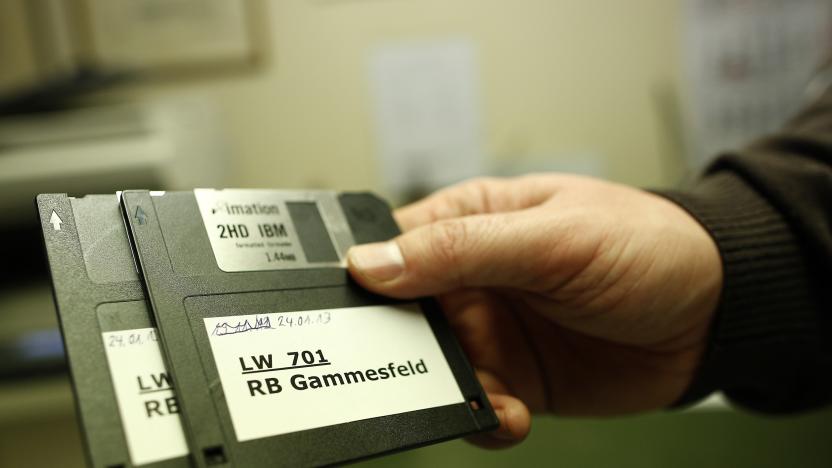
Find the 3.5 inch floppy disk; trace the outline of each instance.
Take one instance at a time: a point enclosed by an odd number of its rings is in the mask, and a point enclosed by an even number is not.
[[[169,375],[165,369],[156,330],[152,322],[132,256],[116,195],[91,195],[74,199],[63,194],[43,194],[36,198],[52,278],[55,298],[90,466],[101,467],[143,466],[164,468],[189,467],[187,448]]]
[[[343,265],[346,250],[353,244],[387,240],[399,233],[388,206],[371,194],[318,191],[236,190],[199,189],[186,192],[123,191],[122,207],[183,410],[183,419],[197,466],[273,466],[322,465],[353,460],[495,428],[498,420],[434,300],[400,302],[373,295],[351,282]]]

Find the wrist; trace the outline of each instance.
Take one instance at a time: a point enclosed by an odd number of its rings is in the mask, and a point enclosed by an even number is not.
[[[718,389],[747,406],[768,411],[784,411],[789,409],[791,398],[779,400],[768,394],[773,387],[803,380],[807,377],[797,374],[797,369],[807,368],[799,362],[806,356],[812,356],[819,343],[816,309],[805,299],[811,297],[808,272],[794,235],[780,214],[761,196],[736,175],[728,172],[720,172],[707,177],[690,192],[662,194],[684,208],[705,227],[719,248],[724,272],[724,282],[714,318],[709,330],[707,347],[700,361],[695,378],[675,406],[694,403]]]

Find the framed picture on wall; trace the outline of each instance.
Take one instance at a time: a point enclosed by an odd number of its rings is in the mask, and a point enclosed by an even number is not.
[[[177,73],[210,69],[229,71],[256,66],[263,57],[263,27],[260,21],[263,17],[264,2],[258,0],[80,0],[79,21],[90,61],[104,66],[152,74]]]

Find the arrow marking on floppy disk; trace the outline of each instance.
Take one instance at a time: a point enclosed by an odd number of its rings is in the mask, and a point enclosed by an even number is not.
[[[55,210],[53,210],[49,221],[55,231],[60,231],[62,230],[61,226],[63,222],[61,218],[58,215]]]

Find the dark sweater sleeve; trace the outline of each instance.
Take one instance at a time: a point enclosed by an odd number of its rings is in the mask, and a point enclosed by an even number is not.
[[[720,302],[712,324],[708,345],[695,380],[677,405],[693,403],[716,390],[722,390],[733,403],[758,411],[776,413],[806,410],[832,402],[832,90],[827,90],[818,100],[788,124],[781,133],[764,139],[739,152],[723,155],[712,164],[691,190],[659,193],[681,205],[703,225],[715,240],[722,258],[724,281]]]

